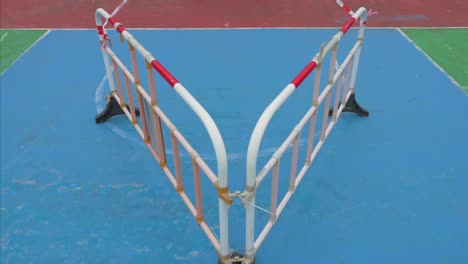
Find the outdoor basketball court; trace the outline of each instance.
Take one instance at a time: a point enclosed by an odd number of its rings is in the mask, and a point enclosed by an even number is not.
[[[109,92],[96,29],[70,30],[52,29],[1,76],[1,263],[217,263],[217,254],[142,141],[125,116],[116,117],[103,124],[95,124],[94,116],[103,109]],[[357,99],[371,114],[364,119],[351,113],[343,114],[289,203],[256,255],[257,263],[459,263],[468,258],[468,158],[468,97],[396,28],[368,28],[365,34],[356,86]],[[263,110],[336,32],[337,28],[239,29],[130,29],[131,33],[179,80],[213,117],[223,136],[228,154],[230,191],[244,190],[247,147],[251,133]],[[212,168],[217,166],[209,135],[197,118],[163,79],[157,75],[156,82],[159,103],[173,122]],[[313,78],[309,77],[284,105],[270,124],[259,152],[259,163],[266,163],[311,103]],[[245,223],[244,209],[239,200],[235,200],[230,212],[230,247],[243,252]],[[205,220],[216,234],[218,230],[218,197],[206,177],[202,177]],[[340,63],[356,40],[357,29],[352,29],[340,42],[337,58]],[[111,35],[113,49],[124,62],[131,62],[127,45],[119,42],[118,34]],[[269,208],[269,187],[257,193],[257,206]],[[270,215],[257,209],[257,235]],[[308,137],[305,133],[299,140],[299,153],[305,154]],[[183,159],[182,171],[189,171],[192,165],[190,159]],[[271,176],[264,185],[271,186]]]

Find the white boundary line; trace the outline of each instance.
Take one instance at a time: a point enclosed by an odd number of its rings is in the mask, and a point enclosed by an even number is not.
[[[4,41],[3,40],[7,37],[8,33],[9,32],[5,32],[1,37],[0,39],[0,43]]]
[[[337,26],[335,27],[229,27],[207,28],[138,28],[140,27],[133,28],[129,27],[125,29],[132,30],[240,30],[263,29],[336,29],[342,26]],[[400,28],[409,29],[468,29],[468,24],[467,26],[453,27],[370,27],[366,26],[366,30],[371,29],[369,30],[376,29],[396,29]],[[64,30],[96,30],[96,28],[1,28],[7,30],[57,30],[55,31]],[[105,29],[110,30],[114,30],[113,28]]]
[[[409,42],[419,51],[437,68],[448,77],[449,80],[458,87],[464,92],[467,87],[462,86],[451,76],[436,62],[423,50],[412,40],[399,28],[396,28],[397,31]]]
[[[32,44],[19,56],[18,57],[13,63],[2,72],[1,71],[0,75],[2,75],[10,68],[21,58],[34,46],[40,41],[44,38],[52,31],[51,29],[47,29],[47,31]]]

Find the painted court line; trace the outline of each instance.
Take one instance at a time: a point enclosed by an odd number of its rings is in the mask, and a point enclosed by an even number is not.
[[[51,31],[51,29],[48,29],[46,32],[24,51],[13,63],[2,72],[0,74],[3,74],[10,68],[21,58],[34,46],[40,41],[48,35]]]
[[[5,35],[4,33],[0,39],[0,42],[4,42],[3,41],[6,37],[8,34],[8,32],[5,33]]]
[[[462,86],[454,79],[436,62],[423,50],[412,40],[399,28],[396,28],[397,31],[409,42],[419,51],[437,68],[448,77],[449,80],[463,91],[463,88],[466,88]]]

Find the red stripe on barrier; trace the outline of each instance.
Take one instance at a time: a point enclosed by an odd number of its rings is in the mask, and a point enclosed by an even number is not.
[[[344,5],[343,7],[345,11],[349,13],[351,10],[348,6]]]
[[[300,87],[299,86],[307,77],[315,68],[317,65],[318,64],[314,61],[311,61],[293,80],[291,83],[295,85],[296,88]]]
[[[343,32],[344,35],[351,27],[355,22],[357,20],[353,17],[351,17],[346,24],[342,27],[340,31]]]
[[[110,17],[109,16],[108,20],[112,25],[116,25],[114,24],[118,22],[114,19],[115,18]]]
[[[125,29],[122,25],[121,25],[120,24],[117,28],[117,30],[120,34],[121,33],[126,30]]]
[[[151,63],[151,64],[156,71],[172,86],[170,87],[174,87],[174,85],[178,83],[177,79],[173,76],[172,75],[168,70],[164,68],[164,66],[160,64],[157,60],[153,60]]]
[[[126,30],[122,25],[120,25],[115,29],[120,33],[121,33]],[[114,26],[117,22],[114,18],[110,17],[109,16],[108,21]]]
[[[102,26],[97,26],[98,34],[101,35],[104,33],[103,28]]]

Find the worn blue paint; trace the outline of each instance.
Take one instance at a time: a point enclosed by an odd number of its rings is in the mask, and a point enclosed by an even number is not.
[[[125,118],[116,118],[103,125],[94,124],[96,88],[105,73],[95,31],[53,31],[1,77],[1,263],[214,263],[217,255],[172,187]],[[468,164],[465,159],[468,146],[468,98],[395,30],[367,30],[357,86],[357,98],[371,113],[370,118],[359,118],[349,114],[343,116],[281,217],[258,252],[258,263],[461,263],[468,258],[468,205]],[[229,154],[229,172],[232,191],[242,189],[245,175],[245,156],[250,133],[264,108],[315,54],[321,42],[327,41],[336,30],[184,30],[138,31],[133,33],[178,78],[212,115],[223,134]],[[215,170],[213,151],[206,133],[197,118],[159,77],[157,84],[161,107]],[[298,120],[310,102],[312,82],[312,78],[306,80],[273,120],[264,140],[259,166],[263,164]],[[241,204],[237,200],[231,210],[231,226],[232,248],[243,249],[244,217]],[[203,183],[206,220],[217,231],[216,196],[206,178]],[[183,166],[187,192],[192,196],[190,162],[184,152]],[[258,195],[259,205],[268,208],[270,180],[266,180]],[[340,47],[339,59],[343,59],[356,33],[351,32]],[[281,164],[282,182],[286,182],[290,152]],[[113,35],[115,51],[127,54],[126,47]],[[257,234],[268,217],[258,210]],[[302,133],[301,152],[303,156],[307,134]],[[122,58],[128,63],[128,54]]]

